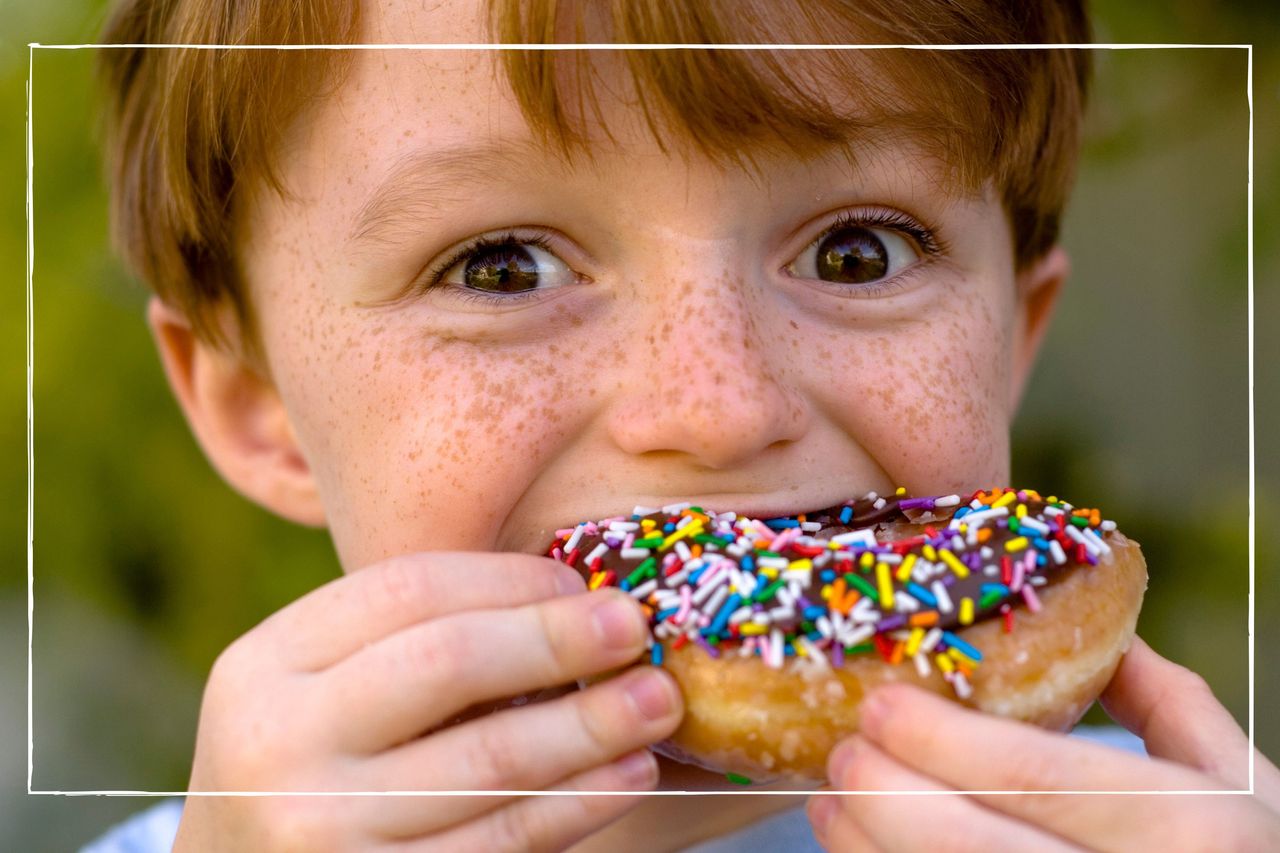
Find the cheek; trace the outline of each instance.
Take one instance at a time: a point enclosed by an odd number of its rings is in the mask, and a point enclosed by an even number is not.
[[[832,401],[832,408],[842,414],[844,430],[858,440],[894,483],[915,492],[963,490],[986,485],[1004,485],[1009,475],[1009,345],[1012,334],[1012,302],[1000,298],[1006,288],[992,287],[958,300],[954,290],[925,316],[853,336],[839,338],[824,347],[840,370],[832,381],[844,402]]]
[[[524,350],[424,334],[404,316],[378,318],[337,307],[331,318],[320,322],[317,333],[277,349],[291,354],[288,404],[317,477],[332,534],[342,562],[349,569],[401,553],[423,550],[468,550],[487,544],[535,475],[589,417],[599,391],[581,379],[582,367],[606,356],[598,342],[609,336],[563,335],[563,340],[531,344]]]

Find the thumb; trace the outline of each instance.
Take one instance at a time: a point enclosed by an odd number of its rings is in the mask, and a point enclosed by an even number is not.
[[[1219,703],[1202,677],[1188,669],[1163,658],[1142,640],[1135,636],[1116,673],[1100,700],[1107,713],[1117,722],[1144,740],[1150,755],[1197,768],[1241,790],[1249,787],[1248,757],[1249,745],[1247,738],[1228,711]]]

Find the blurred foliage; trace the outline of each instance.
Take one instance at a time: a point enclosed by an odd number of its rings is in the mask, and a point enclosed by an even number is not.
[[[169,394],[143,320],[144,291],[123,273],[106,244],[105,200],[92,131],[91,51],[36,51],[34,62],[34,475],[36,789],[179,789],[184,788],[202,678],[219,650],[266,615],[338,572],[326,535],[276,520],[229,490],[204,461]],[[1153,577],[1139,629],[1157,649],[1201,672],[1242,722],[1247,722],[1248,451],[1245,54],[1239,51],[1098,51],[1097,82],[1080,182],[1063,231],[1075,272],[1015,429],[1015,479],[1103,509],[1144,545]],[[1280,195],[1275,190],[1280,147],[1280,71],[1272,55],[1257,53],[1254,65],[1258,465],[1257,510],[1258,744],[1280,756],[1280,731],[1261,710],[1280,706],[1275,657],[1278,541],[1269,521],[1280,508],[1276,436],[1277,296],[1271,286],[1280,267]],[[1097,41],[1274,43],[1278,20],[1269,2],[1130,4],[1094,3]],[[28,849],[35,839],[81,842],[139,803],[33,799],[0,814],[0,849]],[[1,441],[9,459],[25,458],[24,300],[17,284],[6,290]],[[25,39],[58,42],[92,40],[102,3],[59,0],[4,9],[5,29]],[[26,665],[19,653],[26,532],[16,500],[0,524],[14,570],[0,575],[0,625],[7,640],[0,670],[15,685]],[[21,163],[27,51],[8,43],[0,57],[0,142],[6,162]],[[26,251],[21,179],[13,166],[2,196],[0,246],[16,272]],[[25,465],[5,468],[6,493],[25,495]]]

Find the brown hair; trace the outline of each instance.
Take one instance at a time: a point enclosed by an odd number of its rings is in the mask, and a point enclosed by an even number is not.
[[[751,164],[752,152],[783,148],[800,153],[855,141],[860,134],[901,132],[950,168],[956,187],[972,191],[992,179],[1014,229],[1015,262],[1020,268],[1053,245],[1074,174],[1090,66],[1088,49],[934,50],[673,50],[622,51],[639,103],[656,139],[679,137],[713,158]],[[250,298],[237,268],[232,209],[243,193],[265,187],[284,193],[272,160],[285,127],[330,85],[337,85],[348,52],[115,48],[101,51],[101,69],[107,92],[106,128],[114,236],[130,266],[161,298],[187,316],[202,340],[226,343],[214,310],[231,305],[247,356],[260,356]],[[684,0],[675,4],[637,0],[489,0],[491,38],[505,43],[610,42],[641,44],[1085,44],[1091,38],[1082,0],[793,0]],[[359,32],[358,0],[126,0],[109,19],[102,41],[111,43],[265,44],[352,43]],[[590,51],[512,51],[501,54],[504,71],[530,126],[567,155],[589,149],[584,131],[591,118],[601,119],[590,64],[619,58]]]

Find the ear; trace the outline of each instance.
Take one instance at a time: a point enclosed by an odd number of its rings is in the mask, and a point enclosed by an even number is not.
[[[200,446],[215,469],[238,492],[274,513],[306,526],[324,526],[325,516],[312,473],[301,451],[284,406],[273,385],[239,355],[219,350],[198,339],[187,320],[154,296],[148,303],[147,317],[171,387]]]
[[[1014,356],[1010,392],[1010,411],[1016,413],[1063,286],[1070,273],[1070,261],[1065,249],[1056,245],[1016,275],[1017,304],[1013,346]]]

